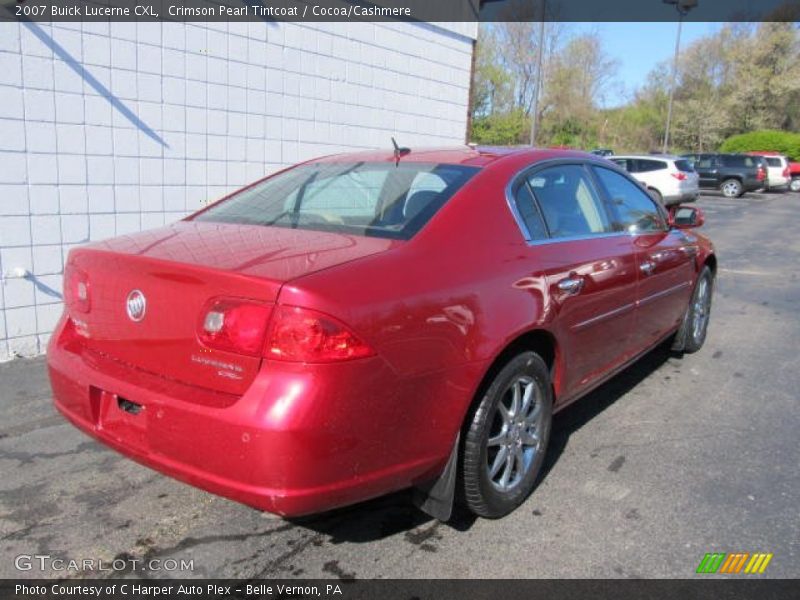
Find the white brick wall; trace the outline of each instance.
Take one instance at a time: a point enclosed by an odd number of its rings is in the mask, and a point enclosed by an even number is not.
[[[465,135],[472,43],[477,31],[476,24],[347,23],[309,24],[245,23],[95,23],[17,24],[0,22],[0,359],[42,352],[60,312],[61,275],[64,257],[73,245],[158,226],[182,218],[208,201],[276,169],[304,159],[340,151],[389,146],[392,134],[409,147],[462,143]],[[21,269],[30,274],[22,278],[15,275]]]

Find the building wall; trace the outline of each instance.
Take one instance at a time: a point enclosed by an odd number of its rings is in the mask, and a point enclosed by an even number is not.
[[[0,359],[43,352],[61,311],[62,265],[71,246],[162,225],[180,219],[203,204],[279,168],[315,156],[356,149],[390,147],[390,136],[411,147],[464,143],[472,46],[476,24],[352,23],[287,24],[260,22],[139,24],[133,23],[0,23],[0,339]]]

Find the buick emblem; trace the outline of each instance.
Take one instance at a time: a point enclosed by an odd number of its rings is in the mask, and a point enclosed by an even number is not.
[[[126,301],[126,310],[130,319],[136,322],[140,321],[144,318],[146,310],[146,298],[140,290],[132,290],[129,294]]]

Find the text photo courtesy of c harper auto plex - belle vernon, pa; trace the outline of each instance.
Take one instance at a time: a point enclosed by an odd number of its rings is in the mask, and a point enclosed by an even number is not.
[[[800,242],[800,0],[0,0],[0,600],[195,600],[305,598],[409,600],[529,598],[789,600],[800,590]]]

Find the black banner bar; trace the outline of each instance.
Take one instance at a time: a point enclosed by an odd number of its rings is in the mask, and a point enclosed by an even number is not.
[[[414,598],[421,600],[462,600],[474,598],[484,600],[537,600],[590,598],[594,600],[691,600],[695,599],[736,600],[742,599],[777,600],[796,598],[797,581],[756,579],[740,576],[723,579],[709,579],[700,576],[690,580],[399,580],[361,580],[351,581],[329,580],[175,580],[75,579],[58,581],[36,580],[0,580],[0,599],[5,600],[85,600],[95,598],[105,600],[198,600],[296,598],[408,600]]]
[[[661,0],[92,0],[0,0],[0,20],[69,21],[275,21],[310,22],[387,21],[463,22],[486,21],[632,22],[676,21],[680,18],[690,21],[715,22],[800,21],[800,0],[672,0],[668,3]]]

